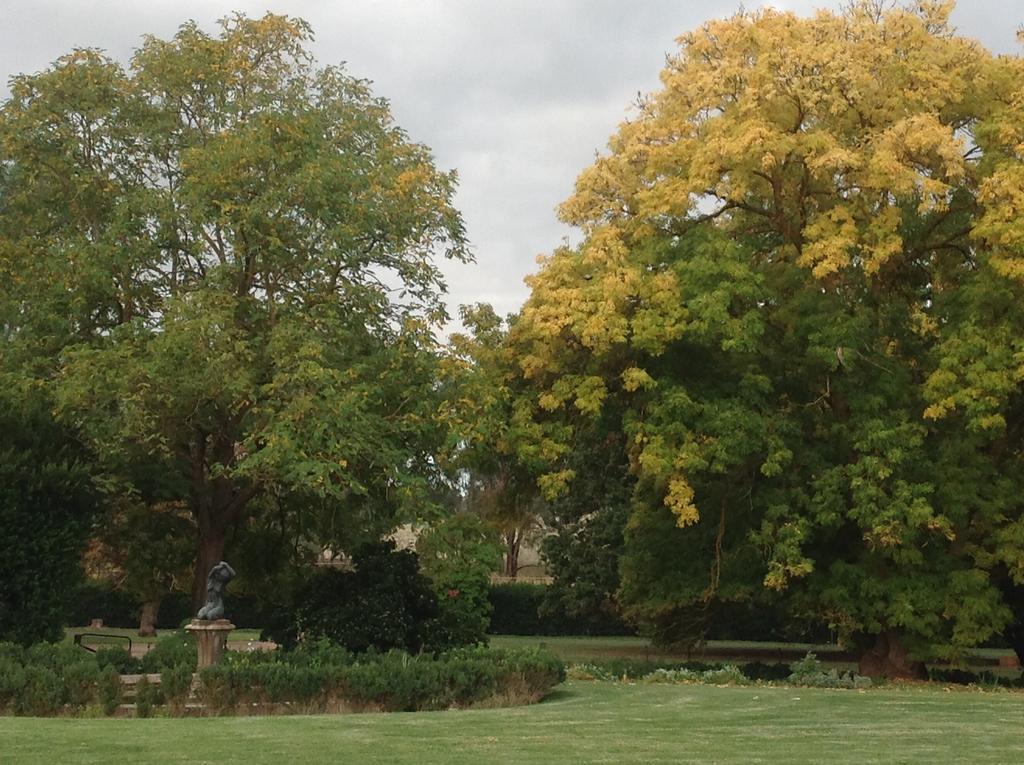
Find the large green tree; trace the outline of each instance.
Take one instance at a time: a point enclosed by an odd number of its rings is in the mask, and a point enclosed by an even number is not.
[[[312,34],[304,22],[270,14],[258,20],[230,16],[213,36],[189,22],[169,41],[148,37],[125,68],[94,50],[75,50],[42,73],[13,78],[10,97],[0,110],[0,161],[4,172],[0,217],[0,271],[8,330],[4,350],[10,364],[50,382],[61,419],[82,432],[115,472],[148,456],[180,477],[199,535],[194,594],[200,600],[207,570],[222,556],[226,535],[265,494],[288,495],[290,503],[345,516],[347,527],[388,526],[429,487],[434,465],[429,456],[445,434],[437,414],[434,328],[444,315],[436,256],[466,258],[461,218],[451,205],[455,175],[438,171],[428,150],[394,126],[387,103],[338,67],[315,68],[306,48]]]
[[[738,14],[685,35],[662,75],[663,89],[642,101],[560,210],[565,220],[581,228],[583,244],[555,252],[532,281],[533,293],[516,328],[524,374],[538,386],[537,421],[561,458],[552,462],[548,489],[573,488],[564,427],[628,403],[622,418],[635,485],[619,594],[633,616],[667,640],[688,628],[693,610],[774,590],[828,622],[845,640],[862,646],[864,672],[919,673],[919,658],[956,657],[1013,622],[1005,595],[1024,580],[1021,507],[1022,355],[1020,182],[1022,161],[1020,59],[994,56],[949,28],[950,2],[923,2],[908,10],[859,1],[840,13],[821,12],[808,19],[772,10]]]

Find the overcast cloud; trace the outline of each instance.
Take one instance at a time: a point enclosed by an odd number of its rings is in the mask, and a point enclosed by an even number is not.
[[[456,203],[464,215],[477,263],[446,266],[452,314],[460,303],[490,301],[500,313],[518,310],[528,292],[521,279],[535,268],[535,256],[553,250],[570,232],[556,220],[553,208],[570,194],[576,175],[601,151],[639,93],[656,89],[666,53],[675,49],[674,38],[708,19],[731,15],[739,6],[737,0],[501,0],[279,0],[273,3],[229,0],[0,0],[0,95],[6,96],[9,76],[40,70],[74,47],[96,47],[125,62],[145,33],[167,38],[188,18],[213,31],[216,19],[237,10],[256,17],[268,11],[305,18],[317,34],[313,52],[320,64],[346,62],[349,73],[372,80],[376,94],[390,99],[397,121],[413,138],[433,148],[439,167],[459,171],[460,187]],[[958,29],[999,53],[1018,53],[1015,31],[1024,19],[1024,0],[961,0],[954,17]],[[817,7],[839,7],[839,0],[776,0],[770,5],[807,14]]]

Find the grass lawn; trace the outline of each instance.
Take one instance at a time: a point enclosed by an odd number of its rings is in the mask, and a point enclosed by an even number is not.
[[[261,763],[308,762],[497,764],[559,763],[795,763],[1015,763],[1024,761],[1024,694],[947,691],[940,686],[891,688],[863,692],[761,687],[725,687],[568,682],[540,705],[506,709],[418,713],[321,716],[154,719],[41,719],[0,717],[0,763],[13,764],[148,762],[175,763]]]

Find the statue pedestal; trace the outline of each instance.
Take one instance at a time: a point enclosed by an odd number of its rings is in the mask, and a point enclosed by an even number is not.
[[[236,626],[226,619],[208,620],[195,619],[184,628],[195,635],[198,655],[197,669],[201,670],[203,668],[218,663],[222,656],[226,646],[228,633]]]

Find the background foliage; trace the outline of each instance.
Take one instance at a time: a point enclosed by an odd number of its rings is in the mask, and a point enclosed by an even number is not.
[[[89,530],[100,509],[100,501],[92,483],[93,471],[86,452],[48,415],[42,397],[14,397],[9,390],[0,393],[0,640],[13,641],[26,645],[45,640],[58,640],[69,615],[73,595],[83,576],[80,560]]]

